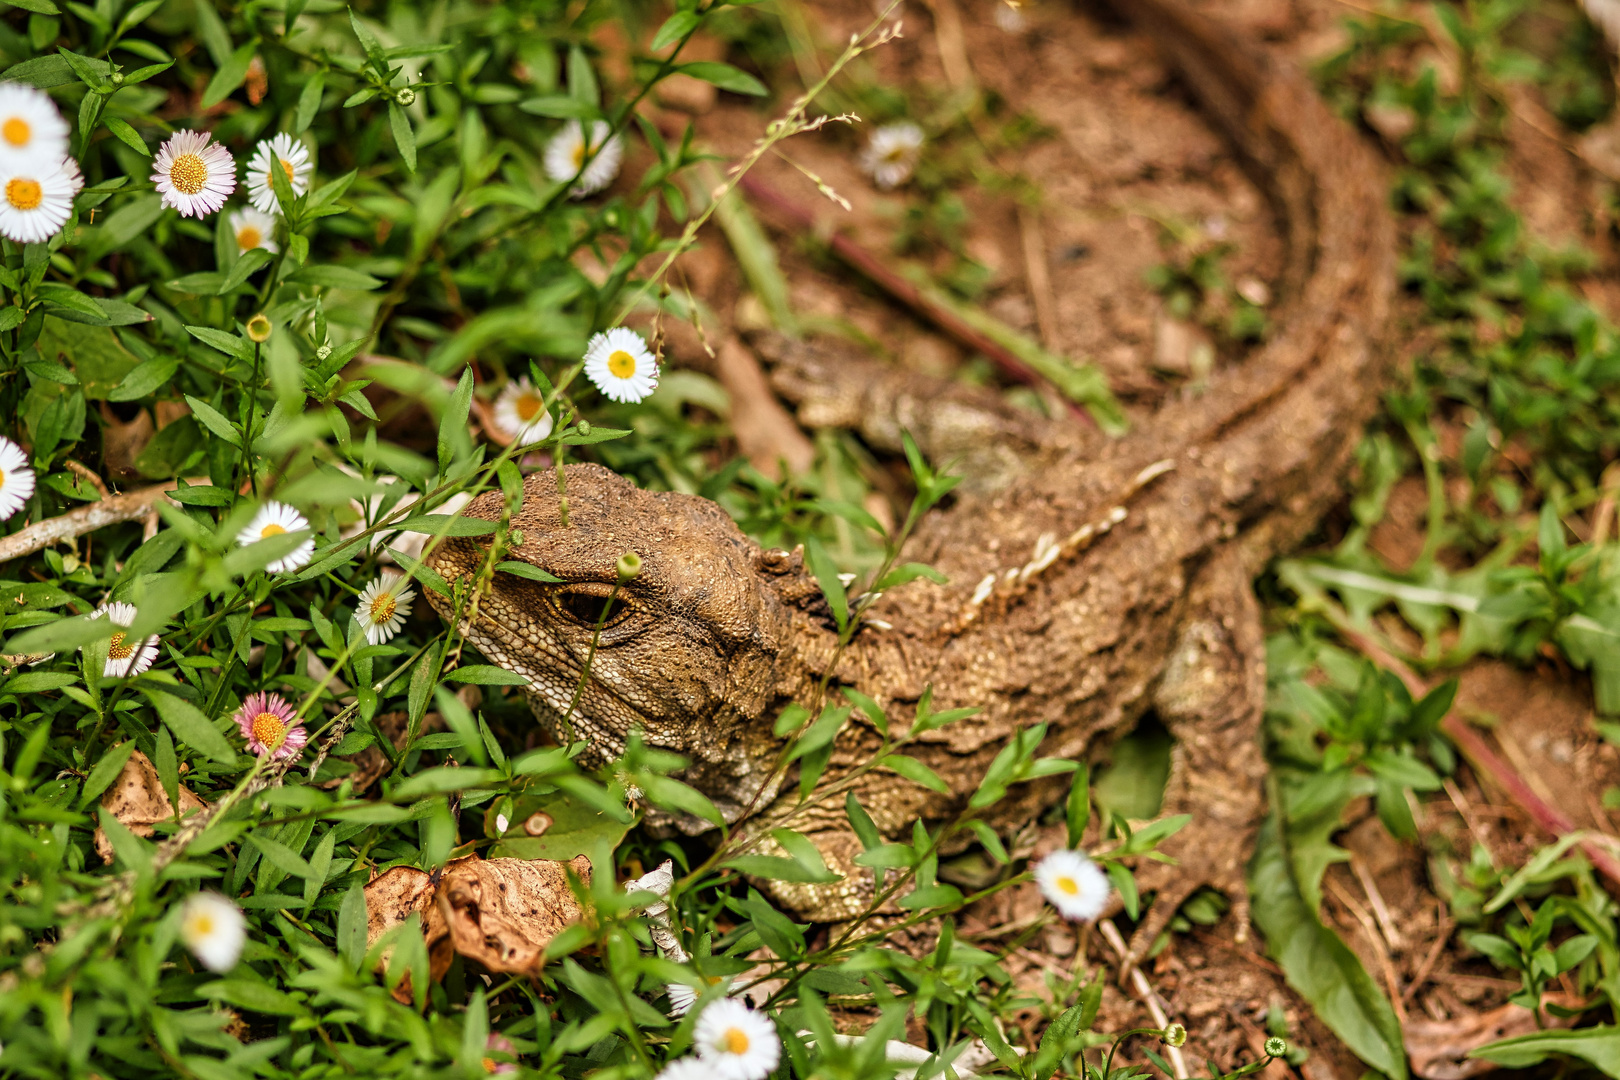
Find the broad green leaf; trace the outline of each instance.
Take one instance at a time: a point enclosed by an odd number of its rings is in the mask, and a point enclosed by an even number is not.
[[[757,78],[731,65],[715,61],[699,61],[678,65],[677,70],[681,73],[712,84],[723,90],[743,95],[764,96],[768,94],[768,90]]]
[[[1350,950],[1331,929],[1323,925],[1306,904],[1292,876],[1273,812],[1262,825],[1248,874],[1253,920],[1266,939],[1268,951],[1282,968],[1288,983],[1310,1003],[1323,1022],[1362,1060],[1394,1080],[1406,1080],[1408,1074],[1400,1024],[1383,993]]]
[[[112,784],[130,758],[135,748],[134,740],[127,740],[106,751],[98,761],[86,780],[80,795],[79,803],[80,807],[86,806],[100,795]]]
[[[178,740],[221,764],[232,765],[236,763],[236,752],[224,736],[217,731],[200,710],[184,699],[156,690],[143,688],[145,695],[156,710],[160,718]]]

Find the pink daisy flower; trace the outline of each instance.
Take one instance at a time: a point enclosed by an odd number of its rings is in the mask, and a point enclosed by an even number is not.
[[[152,179],[165,205],[174,208],[183,216],[203,217],[220,209],[237,184],[234,159],[222,145],[214,142],[210,133],[182,129],[169,138],[155,155]]]
[[[297,757],[308,740],[306,728],[294,722],[294,709],[279,695],[260,692],[249,696],[233,717],[247,743],[247,749],[257,755],[283,759]]]
[[[515,1046],[509,1039],[499,1032],[491,1032],[486,1039],[486,1049],[516,1058],[517,1054]],[[498,1061],[490,1056],[485,1056],[482,1061],[484,1071],[489,1074],[496,1075],[515,1073],[519,1071],[518,1065],[512,1062]]]

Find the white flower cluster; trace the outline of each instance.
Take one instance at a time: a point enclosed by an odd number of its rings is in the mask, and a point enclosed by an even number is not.
[[[68,156],[69,126],[49,96],[40,90],[18,83],[0,83],[0,235],[21,243],[42,243],[60,231],[70,217],[74,199],[84,186],[78,163]]]

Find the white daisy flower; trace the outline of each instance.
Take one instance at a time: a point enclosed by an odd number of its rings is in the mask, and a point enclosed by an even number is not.
[[[193,894],[184,903],[180,937],[205,968],[215,972],[225,972],[234,967],[240,958],[246,938],[245,918],[236,904],[217,892],[204,891]]]
[[[716,1080],[710,1065],[706,1060],[696,1057],[687,1057],[670,1062],[656,1075],[655,1080]]]
[[[553,431],[554,418],[545,407],[543,394],[536,389],[526,376],[507,383],[494,403],[494,418],[498,426],[516,442],[524,444],[543,440]]]
[[[899,186],[909,178],[916,165],[924,137],[922,129],[908,120],[880,126],[874,130],[867,146],[862,152],[859,159],[860,167],[871,176],[879,187],[886,190]]]
[[[606,121],[593,121],[589,145],[586,140],[582,122],[576,119],[568,121],[547,143],[544,156],[544,169],[550,179],[557,182],[577,181],[569,192],[572,198],[581,198],[600,191],[607,187],[617,175],[622,161],[624,146],[622,135],[608,137],[611,127]],[[586,166],[586,157],[593,152],[594,156]]]
[[[414,591],[405,586],[404,577],[397,575],[380,575],[361,592],[355,617],[365,634],[369,644],[383,644],[397,634],[404,624],[404,618],[410,614]]]
[[[629,328],[617,327],[604,333],[598,333],[591,338],[585,356],[585,374],[604,395],[617,402],[640,402],[655,390],[658,384],[658,364],[641,337]]]
[[[154,171],[151,178],[165,205],[174,208],[183,216],[201,217],[219,210],[236,187],[235,161],[225,146],[213,141],[209,133],[186,129],[176,132],[160,148],[154,158]]]
[[[157,637],[153,636],[137,641],[131,640],[125,631],[116,631],[110,638],[103,673],[105,678],[120,678],[143,673],[150,668],[158,656]],[[114,602],[100,606],[91,614],[91,618],[107,617],[114,626],[126,628],[134,625],[138,612],[133,604]]]
[[[1111,890],[1111,885],[1104,871],[1083,852],[1061,848],[1049,854],[1035,866],[1034,878],[1046,898],[1064,918],[1076,921],[1088,921],[1096,918],[1102,913]]]
[[[239,545],[244,547],[270,537],[310,529],[309,521],[295,509],[278,501],[269,501],[261,508],[247,527],[240,532],[237,539]],[[270,573],[280,573],[299,569],[310,561],[315,546],[313,538],[308,538],[290,554],[267,565],[265,569]]]
[[[0,235],[22,243],[38,243],[47,240],[61,230],[71,214],[74,198],[83,183],[75,163],[70,173],[61,159],[38,166],[23,158],[13,160],[0,155]]]
[[[250,199],[254,207],[267,214],[280,213],[280,208],[275,196],[270,174],[272,163],[278,164],[285,173],[294,196],[301,195],[308,191],[314,170],[308,149],[305,144],[286,133],[280,133],[272,138],[259,143],[246,169],[246,182]]]
[[[41,90],[15,82],[0,83],[0,160],[6,168],[18,167],[38,169],[53,165],[68,153],[70,128],[51,98]]]
[[[670,983],[665,989],[671,1005],[671,1015],[678,1017],[686,1015],[696,1003],[700,995],[700,990],[683,983]],[[726,980],[717,976],[703,976],[704,981],[711,986],[719,985]]]
[[[71,157],[63,157],[61,164],[62,172],[67,176],[69,184],[75,197],[82,191],[85,185],[84,179],[78,163]]]
[[[253,206],[232,211],[228,217],[228,226],[234,235],[239,255],[260,247],[273,255],[280,247],[273,239],[276,218]]]
[[[694,1045],[698,1055],[710,1065],[712,1080],[762,1080],[778,1065],[781,1050],[779,1038],[771,1020],[736,999],[722,998],[707,1006],[699,1017],[694,1030]]]
[[[18,444],[7,438],[0,437],[0,520],[6,520],[14,515],[24,506],[35,491],[35,473],[27,464],[27,456]]]

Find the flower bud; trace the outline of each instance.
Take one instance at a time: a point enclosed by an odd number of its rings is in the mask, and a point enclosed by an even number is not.
[[[582,435],[587,436],[591,433],[592,427],[588,421],[580,419],[577,424],[578,431]]]
[[[398,104],[403,107],[408,107],[413,104],[416,99],[416,92],[413,88],[405,87],[398,90],[395,95],[395,99]]]
[[[125,80],[124,73],[115,71],[109,75],[109,81],[115,86],[119,86],[123,84]]]
[[[250,318],[246,324],[246,331],[249,339],[256,343],[263,343],[271,336],[272,328],[271,322],[262,312]]]
[[[638,576],[642,568],[642,559],[635,551],[627,551],[619,557],[616,568],[619,581],[623,583],[632,580]]]
[[[1187,1036],[1186,1028],[1181,1023],[1173,1023],[1164,1029],[1162,1039],[1167,1046],[1178,1048],[1185,1043]]]
[[[1287,1041],[1279,1037],[1274,1036],[1267,1039],[1264,1044],[1264,1053],[1273,1058],[1281,1057],[1287,1054],[1289,1049]]]
[[[323,343],[316,350],[316,358],[320,361],[326,361],[331,355],[333,351],[331,345]]]

